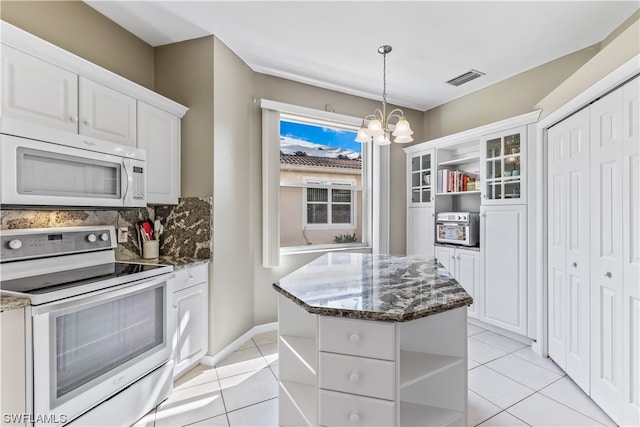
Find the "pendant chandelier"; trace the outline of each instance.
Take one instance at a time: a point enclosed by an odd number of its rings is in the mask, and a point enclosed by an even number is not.
[[[387,145],[391,143],[390,135],[394,136],[394,143],[408,143],[413,141],[410,125],[401,109],[393,109],[387,116],[386,111],[386,55],[391,52],[392,47],[388,45],[383,45],[378,48],[378,53],[383,54],[383,99],[382,110],[376,109],[374,113],[365,117],[355,139],[356,142],[364,143],[373,140],[373,142],[379,145]],[[389,126],[392,119],[397,119],[393,133],[390,134]],[[369,122],[365,127],[365,121]]]

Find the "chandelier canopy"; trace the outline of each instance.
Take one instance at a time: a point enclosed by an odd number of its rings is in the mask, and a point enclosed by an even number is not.
[[[373,140],[373,142],[379,145],[387,145],[391,143],[389,126],[392,119],[397,119],[394,130],[391,134],[394,138],[394,143],[407,143],[413,141],[411,128],[409,123],[401,109],[393,109],[387,116],[386,111],[386,55],[392,51],[392,47],[388,45],[383,45],[378,48],[378,53],[383,54],[383,99],[382,110],[376,109],[373,114],[364,117],[360,128],[355,139],[356,142],[364,143]],[[364,121],[369,121],[366,125]]]

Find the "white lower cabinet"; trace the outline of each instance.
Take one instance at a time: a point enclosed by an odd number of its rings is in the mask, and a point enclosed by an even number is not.
[[[482,206],[480,220],[480,248],[481,260],[480,265],[481,277],[480,281],[482,288],[480,292],[482,298],[480,312],[481,320],[515,333],[526,336],[527,332],[527,205],[505,205],[503,206]]]
[[[176,271],[176,275],[171,288],[174,325],[173,340],[174,378],[178,378],[199,362],[208,351],[208,264],[199,264],[194,266],[184,268]]]
[[[406,322],[387,322],[371,320],[349,319],[311,314],[280,294],[278,302],[279,330],[279,422],[281,426],[373,426],[466,425],[467,389],[466,337],[467,313],[464,307]]]
[[[479,294],[478,291],[480,276],[480,252],[477,250],[436,245],[434,250],[436,259],[447,269],[460,284],[470,296],[474,299],[474,303],[468,307],[468,316],[475,318],[479,318],[478,308],[482,305],[478,303]]]

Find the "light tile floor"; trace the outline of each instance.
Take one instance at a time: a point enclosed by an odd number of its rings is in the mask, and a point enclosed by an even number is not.
[[[468,332],[468,426],[615,426],[614,422],[549,359],[540,357],[524,344],[469,323]],[[136,426],[277,426],[278,386],[277,335],[274,331],[255,336],[215,368],[199,365],[177,381],[173,394],[164,402],[136,423]]]

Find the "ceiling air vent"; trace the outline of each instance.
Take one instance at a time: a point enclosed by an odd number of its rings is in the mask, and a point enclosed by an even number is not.
[[[460,86],[479,77],[484,75],[484,73],[471,69],[471,70],[450,80],[445,83],[455,86]]]

